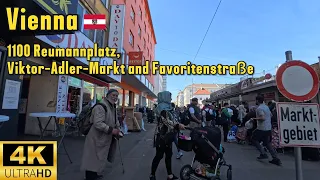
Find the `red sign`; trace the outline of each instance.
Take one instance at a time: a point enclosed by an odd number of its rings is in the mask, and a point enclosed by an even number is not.
[[[318,94],[319,90],[319,78],[313,68],[309,65],[301,61],[295,60],[293,61],[289,61],[280,66],[277,72],[276,77],[276,82],[278,89],[282,95],[289,99],[293,101],[302,102],[308,101],[314,98]]]
[[[135,66],[139,65],[141,66],[143,64],[142,59],[143,55],[143,51],[140,51],[136,52],[129,52],[128,57],[129,55],[129,63],[127,64]]]
[[[265,76],[265,80],[266,78],[267,80],[272,78],[272,75],[269,73],[268,72]]]

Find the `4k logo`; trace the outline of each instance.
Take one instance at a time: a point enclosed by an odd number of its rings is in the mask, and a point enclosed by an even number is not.
[[[0,143],[0,153],[2,153],[0,156],[0,174],[0,179],[9,179],[11,178],[17,180],[26,180],[30,179],[34,180],[38,179],[57,180],[57,142],[53,141],[4,141]]]
[[[41,164],[46,164],[46,162],[41,154],[41,152],[47,147],[45,146],[38,146],[36,150],[34,150],[34,146],[27,146],[27,151],[28,159],[24,156],[24,150],[25,146],[18,146],[16,150],[14,151],[10,157],[10,161],[12,162],[15,161],[19,162],[20,166],[21,164],[26,165],[33,165],[36,157],[40,165]],[[27,161],[25,160],[27,159]]]

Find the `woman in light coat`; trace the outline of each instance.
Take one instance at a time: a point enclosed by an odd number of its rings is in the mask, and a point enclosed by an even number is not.
[[[97,174],[102,172],[106,166],[107,162],[113,162],[115,157],[117,142],[115,138],[116,135],[119,135],[120,131],[119,129],[120,125],[117,118],[116,103],[119,94],[117,90],[113,89],[110,89],[107,94],[107,97],[102,100],[101,102],[105,107],[98,105],[93,108],[90,120],[93,124],[85,140],[81,169],[86,171],[86,180],[96,180],[102,177]]]
[[[246,114],[246,110],[243,104],[241,105],[239,105],[238,109],[239,111],[238,118],[241,122],[242,123],[243,122],[243,118],[244,118]]]

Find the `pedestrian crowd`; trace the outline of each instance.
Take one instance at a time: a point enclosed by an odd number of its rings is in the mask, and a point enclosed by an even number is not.
[[[171,165],[172,151],[172,144],[176,144],[177,152],[176,159],[182,158],[183,154],[178,145],[179,133],[187,127],[195,128],[198,127],[220,127],[223,132],[223,138],[224,142],[249,142],[249,144],[256,146],[260,154],[257,158],[259,160],[268,159],[267,151],[271,154],[272,158],[269,162],[281,166],[281,162],[277,155],[277,149],[280,148],[278,139],[276,101],[271,101],[266,104],[263,96],[259,94],[256,98],[256,106],[249,108],[247,103],[243,102],[238,106],[226,103],[220,104],[206,102],[202,108],[198,107],[198,98],[193,98],[187,107],[178,107],[173,103],[171,103],[171,93],[166,91],[158,94],[158,100],[159,104],[154,106],[153,110],[146,107],[136,107],[136,111],[142,112],[151,124],[155,119],[157,124],[154,139],[154,146],[156,149],[156,153],[151,165],[151,169],[150,180],[156,180],[155,175],[158,165],[165,154],[165,162],[169,180],[180,179],[173,174]],[[119,138],[123,137],[123,132],[121,132],[121,122],[122,116],[117,109],[116,104],[119,95],[118,91],[114,89],[110,89],[105,97],[97,104],[88,103],[80,114],[78,125],[81,133],[86,136],[83,153],[81,169],[85,171],[85,180],[96,180],[102,177],[102,173],[107,162],[113,163],[118,144]]]

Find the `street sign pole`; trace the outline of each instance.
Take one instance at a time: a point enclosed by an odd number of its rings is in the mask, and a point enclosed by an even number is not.
[[[302,156],[301,147],[294,147],[295,162],[296,176],[296,180],[303,180],[302,162]],[[285,54],[286,58],[286,62],[291,61],[293,60],[292,55],[292,51],[286,51]]]

